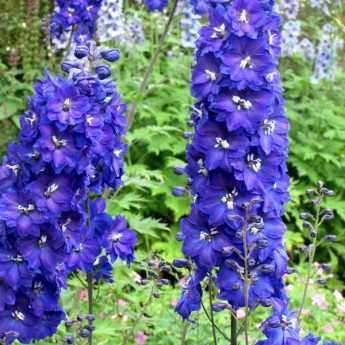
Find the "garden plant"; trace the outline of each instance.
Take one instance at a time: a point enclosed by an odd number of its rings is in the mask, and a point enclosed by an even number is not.
[[[0,0],[0,119],[2,126],[0,180],[0,344],[177,345],[345,345],[345,234],[345,134],[345,73],[344,69],[345,5],[341,0],[143,0]]]

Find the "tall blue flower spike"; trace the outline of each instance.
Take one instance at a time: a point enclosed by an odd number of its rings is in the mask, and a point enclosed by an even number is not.
[[[248,311],[260,305],[272,308],[273,315],[262,324],[262,329],[268,340],[258,341],[258,345],[316,344],[319,339],[311,336],[301,339],[296,318],[287,308],[288,302],[284,289],[283,277],[287,272],[287,255],[283,240],[286,228],[282,220],[284,206],[289,199],[288,189],[289,185],[286,164],[288,153],[288,121],[285,115],[278,65],[280,54],[280,17],[273,9],[274,1],[254,0],[235,0],[228,3],[215,1],[195,2],[196,11],[204,12],[207,7],[208,23],[199,30],[200,36],[196,43],[195,63],[192,71],[191,93],[197,99],[191,114],[195,132],[187,148],[187,164],[184,170],[188,177],[188,186],[193,199],[190,214],[182,220],[178,239],[183,242],[182,251],[190,262],[191,273],[175,311],[187,320],[192,312],[200,309],[204,282],[207,278],[216,286],[218,298],[226,301],[226,305],[234,311],[243,307]]]
[[[121,184],[126,146],[121,138],[126,134],[127,121],[125,115],[126,105],[122,102],[115,83],[110,79],[111,71],[106,62],[116,61],[119,57],[118,50],[97,48],[90,42],[77,45],[75,52],[76,60],[63,62],[62,69],[68,75],[52,77],[46,70],[45,77],[34,86],[35,95],[28,100],[28,109],[20,118],[21,129],[17,139],[9,145],[7,154],[0,169],[0,343],[11,344],[15,340],[27,343],[52,335],[65,317],[59,302],[61,289],[68,287],[66,282],[68,273],[78,270],[91,273],[95,280],[111,281],[109,266],[119,258],[129,264],[133,261],[133,252],[136,241],[135,233],[129,229],[126,221],[121,215],[114,219],[105,212],[105,200],[101,197],[106,187],[116,191]]]

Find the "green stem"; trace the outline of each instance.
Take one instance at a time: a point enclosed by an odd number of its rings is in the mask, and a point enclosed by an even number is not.
[[[233,345],[237,345],[237,319],[233,314],[231,311],[231,340],[230,344]]]
[[[214,326],[217,331],[228,341],[230,341],[230,338],[217,326],[218,325],[214,323]],[[203,310],[204,311],[207,318],[212,325],[212,321],[210,315],[209,315],[205,306],[203,302],[201,300],[201,303]]]
[[[213,302],[212,285],[212,281],[210,276],[209,281],[208,288],[209,296],[210,314],[212,328],[212,332],[213,340],[214,345],[217,345],[217,340],[215,324],[214,319],[214,314],[212,306]]]
[[[245,260],[244,261],[244,288],[243,286],[244,293],[245,313],[244,324],[245,344],[248,345],[249,343],[248,331],[249,325],[248,325],[249,303],[249,283],[250,285],[249,276],[249,272],[248,263],[249,255],[247,241],[248,214],[249,212],[248,208],[246,208],[245,220],[244,221],[243,229],[242,234],[243,232],[243,243]]]
[[[321,206],[319,205],[317,209],[314,226],[315,232],[315,236],[313,240],[312,245],[309,251],[309,258],[307,275],[304,287],[301,304],[300,308],[297,315],[297,320],[299,321],[304,308],[305,303],[311,278],[313,265],[314,260],[317,247],[317,242],[319,226],[320,216]]]
[[[154,53],[151,58],[146,70],[142,81],[139,87],[139,94],[142,94],[145,90],[152,72],[155,64],[158,58],[166,38],[169,31],[175,15],[176,14],[177,6],[179,0],[175,0],[170,14],[162,35],[159,40],[158,45]],[[128,129],[130,129],[134,121],[136,111],[137,107],[137,103],[133,102],[128,113]]]
[[[181,345],[186,345],[187,343],[187,335],[189,324],[188,322],[185,322],[184,325],[182,332],[181,339]]]
[[[91,272],[87,273],[88,294],[88,312],[89,314],[93,314],[93,277]],[[92,330],[89,330],[88,343],[90,345],[94,344],[93,343],[93,334]]]

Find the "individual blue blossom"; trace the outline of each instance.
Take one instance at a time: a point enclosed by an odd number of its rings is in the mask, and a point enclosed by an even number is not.
[[[168,4],[168,0],[144,0],[144,3],[147,8],[150,12],[152,12],[156,11],[161,12],[166,8]]]
[[[104,243],[104,247],[107,253],[110,257],[113,262],[118,258],[120,258],[125,261],[129,264],[133,261],[133,254],[134,246],[136,242],[136,237],[133,231],[129,230],[126,219],[122,216],[118,216],[104,233],[103,238]]]
[[[311,81],[314,83],[318,83],[320,80],[325,79],[331,80],[335,78],[336,67],[337,61],[337,49],[338,51],[340,41],[335,37],[334,39],[334,34],[335,28],[330,24],[325,24],[322,28],[322,35],[319,43],[317,49],[315,61],[314,71],[311,77]]]
[[[316,345],[320,342],[320,337],[316,337],[311,334],[309,334],[303,338],[300,335],[300,331],[295,314],[288,309],[286,300],[285,302],[279,299],[274,298],[271,300],[272,308],[272,315],[261,324],[261,329],[267,338],[266,340],[259,340],[255,345]]]

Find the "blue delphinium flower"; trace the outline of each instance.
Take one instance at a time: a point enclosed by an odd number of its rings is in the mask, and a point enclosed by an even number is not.
[[[341,41],[334,37],[335,29],[331,24],[325,24],[322,28],[322,34],[321,39],[317,47],[314,70],[310,80],[314,83],[318,83],[321,79],[334,79],[336,70],[337,58],[337,51]]]
[[[68,77],[53,77],[46,71],[44,78],[35,85],[35,93],[28,103],[28,109],[20,118],[21,128],[17,141],[11,145],[0,169],[1,182],[0,199],[0,339],[5,339],[7,345],[17,339],[24,344],[52,335],[65,315],[59,304],[60,290],[66,287],[67,274],[76,270],[88,272],[97,280],[111,281],[111,270],[110,261],[114,262],[118,258],[128,263],[133,262],[133,252],[136,239],[134,232],[129,229],[123,217],[119,216],[114,219],[105,212],[105,201],[101,198],[90,199],[90,195],[101,195],[105,188],[118,189],[123,173],[123,156],[127,148],[122,139],[127,125],[124,113],[127,107],[121,101],[114,82],[110,78],[109,67],[99,61],[102,57],[107,61],[117,61],[118,50],[96,50],[92,43],[77,47],[76,56],[81,60],[63,64],[63,69],[68,71]],[[97,56],[97,65],[93,69],[88,63]],[[93,54],[88,57],[84,53]]]
[[[200,31],[192,76],[191,91],[197,100],[192,117],[195,127],[195,134],[188,148],[186,172],[188,176],[194,201],[190,215],[182,221],[183,253],[193,260],[197,268],[206,272],[202,278],[207,276],[215,282],[219,291],[218,297],[227,300],[234,310],[246,305],[251,308],[259,304],[266,305],[271,298],[280,298],[282,294],[282,278],[287,268],[287,257],[283,243],[285,228],[281,218],[287,198],[286,164],[288,143],[288,123],[284,113],[278,68],[279,48],[279,17],[272,9],[273,3],[256,0],[235,0],[231,4],[209,3],[209,22]],[[183,317],[188,317],[188,313],[183,309]],[[247,299],[243,293],[248,290]]]
[[[144,3],[147,8],[150,12],[152,12],[156,11],[161,12],[166,8],[168,4],[168,0],[144,0]]]
[[[230,307],[233,312],[244,307],[247,313],[259,305],[272,308],[272,315],[260,326],[267,339],[257,341],[256,345],[316,345],[321,339],[310,334],[302,339],[295,314],[288,309],[288,299],[284,289],[283,276],[288,273],[288,258],[283,239],[286,229],[282,219],[285,205],[289,199],[289,178],[287,174],[288,138],[289,123],[285,115],[278,65],[281,50],[280,17],[274,10],[274,1],[254,0],[236,0],[229,2],[207,1],[208,23],[200,29],[200,36],[196,43],[195,63],[192,74],[191,91],[197,102],[192,108],[192,120],[195,132],[187,146],[187,165],[176,169],[178,175],[184,170],[188,177],[188,188],[193,199],[190,214],[182,220],[177,239],[183,241],[182,251],[187,258],[187,264],[181,259],[175,267],[187,267],[192,271],[175,310],[186,320],[192,312],[200,309],[205,279],[210,293],[212,289],[218,298],[227,302],[215,307],[216,312]],[[297,15],[296,1],[284,1],[285,5],[292,6],[290,17]]]
[[[86,42],[92,38],[96,31],[96,21],[99,10],[101,6],[102,0],[83,0],[79,1],[67,0],[56,0],[55,7],[51,20],[51,28],[50,33],[52,38],[59,38],[68,31],[73,35],[73,40],[79,43]]]

